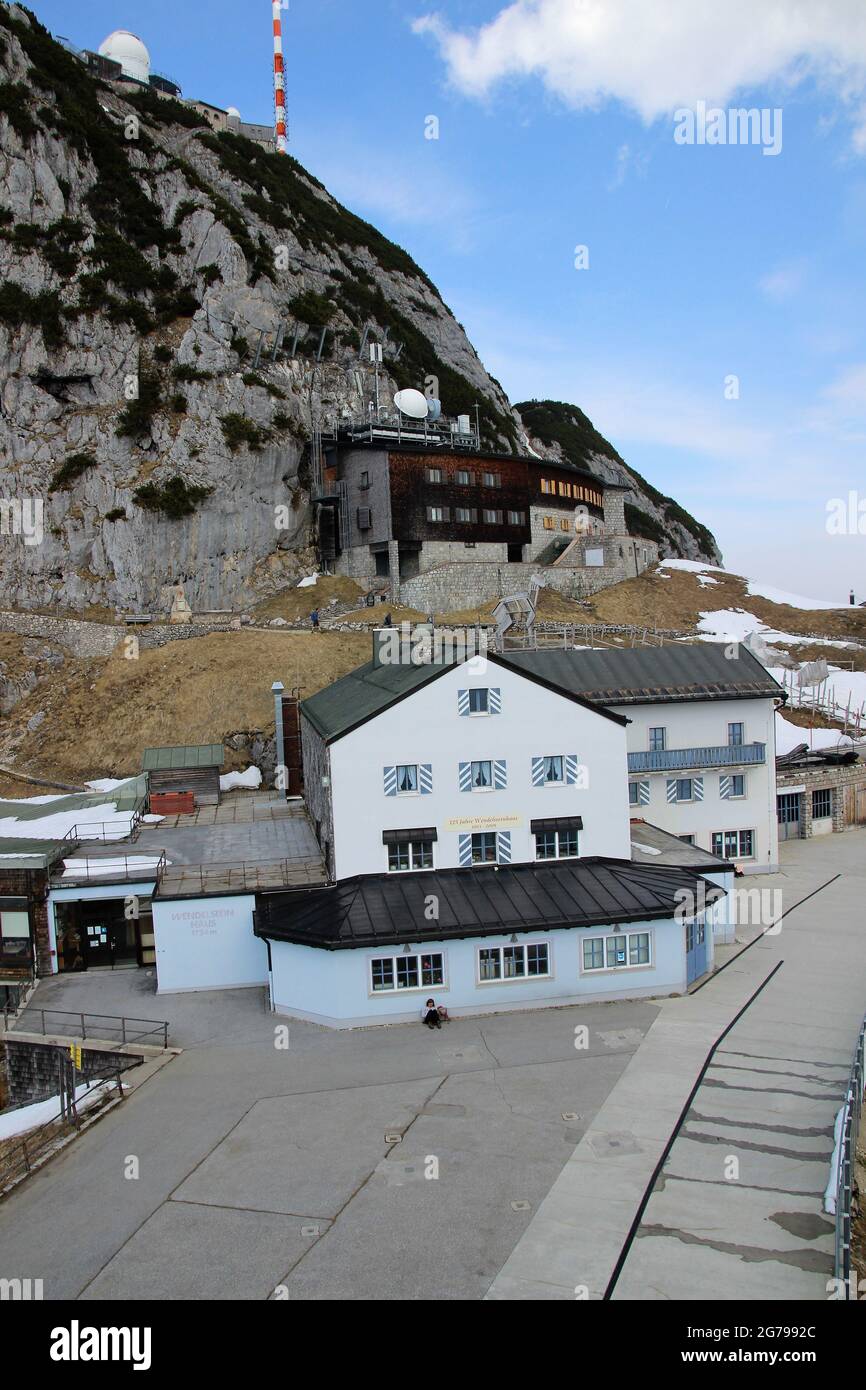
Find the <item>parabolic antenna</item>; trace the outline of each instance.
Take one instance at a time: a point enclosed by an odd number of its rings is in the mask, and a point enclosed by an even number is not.
[[[394,397],[394,402],[400,412],[408,417],[419,420],[426,419],[428,415],[428,399],[419,391],[411,388],[398,391]]]
[[[437,420],[441,417],[442,409],[441,403],[438,399],[432,398],[427,398],[428,410],[428,419],[432,422]]]

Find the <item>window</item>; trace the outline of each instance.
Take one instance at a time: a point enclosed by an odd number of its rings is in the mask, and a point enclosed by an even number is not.
[[[550,495],[554,490],[553,484],[551,480],[545,478],[541,478],[540,483],[541,492],[545,495]]]
[[[502,524],[503,516],[502,510],[484,509],[482,515],[484,523],[487,524],[498,525]]]
[[[482,475],[482,486],[490,488],[497,488],[501,486],[501,480],[500,475],[490,472],[484,472]]]
[[[695,845],[695,836],[692,834],[685,834],[683,835],[678,835],[676,838],[689,845]]]
[[[443,474],[440,468],[430,467],[427,471],[427,479],[429,483],[436,484],[441,484],[443,481]]]
[[[582,959],[584,972],[642,967],[652,964],[652,949],[651,934],[646,932],[620,933],[590,938],[583,941]]]
[[[410,990],[444,985],[444,957],[442,953],[418,954],[403,954],[393,957],[376,958],[370,961],[372,993],[396,990]]]
[[[474,481],[473,475],[468,470],[457,470],[455,477],[456,484],[462,486],[471,486]]]
[[[545,516],[543,519],[543,528],[546,530],[553,530],[555,526],[554,518],[550,516]]]
[[[711,841],[713,854],[719,857],[727,859],[754,858],[754,830],[735,830],[727,832],[713,832]]]
[[[536,859],[540,860],[579,857],[579,851],[578,830],[574,829],[561,831],[549,830],[537,832],[535,836],[536,846]]]
[[[471,766],[471,790],[486,790],[492,788],[493,782],[491,761],[472,761]]]
[[[396,769],[397,777],[397,793],[406,795],[418,793],[418,765],[398,765]]]
[[[525,945],[513,945],[479,948],[478,955],[478,983],[506,980],[546,977],[550,975],[549,944],[544,942]]]
[[[474,509],[459,507],[455,509],[455,519],[458,523],[465,524],[473,524],[477,522],[477,511]]]
[[[471,840],[471,863],[476,864],[497,862],[497,838],[495,832],[472,833]]]
[[[363,490],[368,489],[370,485],[369,480],[369,471],[362,471],[360,475],[359,488]]]
[[[693,801],[693,779],[689,778],[676,780],[676,793],[675,798],[676,802]]]
[[[730,781],[731,785],[731,789],[729,794],[730,798],[741,798],[745,796],[745,774],[737,774],[731,776]]]
[[[544,780],[545,784],[556,784],[564,782],[564,760],[562,756],[558,756],[544,757]]]
[[[666,730],[662,727],[649,728],[649,751],[664,751],[666,744]]]
[[[571,528],[571,522],[567,519],[560,519],[560,529],[564,532],[570,532]]]
[[[359,530],[366,530],[371,528],[371,509],[367,507],[359,507],[357,510],[357,524]]]
[[[558,491],[560,496],[568,497],[571,493],[571,485],[561,480],[558,485]]]
[[[744,724],[740,722],[728,723],[728,746],[742,746],[744,742]]]
[[[640,784],[637,782],[631,782],[629,785],[629,804],[635,806],[639,804],[639,790]]]
[[[508,519],[508,524],[512,526],[522,526],[524,523],[524,514],[519,511],[508,511],[507,515]]]
[[[427,508],[427,520],[430,522],[445,522],[449,520],[449,508],[436,506],[431,506]]]
[[[813,819],[822,819],[832,817],[833,813],[832,789],[820,789],[812,791],[812,811]]]
[[[29,960],[31,951],[29,913],[25,910],[3,910],[0,914],[0,956],[7,959],[12,959],[23,964]]]
[[[489,690],[486,688],[475,688],[469,690],[469,714],[489,714]]]
[[[388,845],[388,872],[402,872],[433,868],[433,841],[429,839],[410,840],[406,839]]]

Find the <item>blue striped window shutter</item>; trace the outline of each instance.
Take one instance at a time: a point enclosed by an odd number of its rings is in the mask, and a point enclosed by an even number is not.
[[[720,799],[730,799],[732,788],[732,779],[730,775],[720,775],[719,789]]]
[[[505,760],[500,761],[494,761],[493,767],[494,789],[499,790],[507,789],[507,765]]]
[[[501,688],[491,688],[489,691],[489,710],[490,714],[500,714],[502,709],[501,692]]]
[[[427,794],[431,794],[433,790],[432,765],[428,764],[421,764],[419,767],[419,788],[422,795]]]
[[[502,831],[497,833],[497,861],[501,864],[511,864],[511,831]]]
[[[567,785],[573,785],[577,782],[578,765],[578,761],[576,753],[566,755],[565,762],[565,779]]]
[[[650,784],[648,780],[643,780],[639,782],[638,800],[640,805],[645,805],[649,804],[650,798]]]
[[[693,796],[695,801],[702,802],[704,793],[704,780],[701,776],[700,778],[693,778]]]
[[[388,796],[396,796],[397,792],[397,771],[396,766],[385,766],[383,770],[384,793]]]
[[[544,757],[534,756],[531,761],[531,768],[532,786],[537,787],[544,786]]]
[[[471,834],[460,834],[458,837],[458,858],[460,867],[471,867],[472,859],[472,841]]]
[[[671,804],[675,803],[677,799],[677,781],[669,779],[667,781],[667,802]]]
[[[458,765],[458,784],[460,792],[471,792],[471,762],[460,762]]]
[[[458,689],[458,716],[468,716],[470,711],[469,708],[469,689]]]

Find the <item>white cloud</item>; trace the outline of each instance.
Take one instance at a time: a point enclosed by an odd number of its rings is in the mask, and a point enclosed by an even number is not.
[[[413,22],[414,32],[433,36],[447,65],[452,82],[468,96],[485,97],[501,80],[539,77],[551,93],[577,109],[595,107],[609,100],[619,100],[649,123],[681,106],[693,107],[698,100],[724,105],[737,92],[775,82],[791,87],[811,76],[832,90],[856,120],[855,146],[866,153],[866,6],[858,0],[712,0],[518,0],[475,31],[460,33],[435,12]]]
[[[805,262],[798,260],[785,263],[778,266],[759,280],[759,288],[766,297],[780,304],[793,298],[802,287],[806,272]]]

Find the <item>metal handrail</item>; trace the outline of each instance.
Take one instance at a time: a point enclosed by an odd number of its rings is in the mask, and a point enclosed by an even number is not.
[[[866,1018],[859,1033],[843,1107],[839,1149],[839,1159],[835,1195],[835,1247],[834,1270],[836,1279],[841,1282],[845,1300],[857,1299],[857,1290],[851,1288],[851,1237],[853,1174],[856,1149],[859,1135],[866,1078]]]
[[[163,1050],[168,1048],[168,1022],[124,1016],[106,1015],[89,1012],[80,1012],[38,1007],[31,1005],[24,1011],[23,1018],[32,1013],[41,1015],[41,1032],[43,1036],[51,1035],[87,1039],[87,1020],[103,1020],[103,1025],[100,1030],[91,1028],[91,1038],[113,1041],[105,1038],[105,1032],[119,1032],[121,1045],[141,1042],[148,1037],[161,1034]],[[46,1027],[46,1015],[52,1015],[78,1019],[80,1023],[80,1033],[60,1033],[55,1029]],[[126,1026],[133,1024],[150,1024],[148,1029],[130,1036]],[[109,1021],[107,1029],[104,1025],[106,1020]]]
[[[0,1193],[10,1184],[29,1174],[35,1165],[51,1147],[58,1137],[58,1124],[65,1122],[80,1132],[81,1124],[76,1101],[71,1108],[71,1118],[61,1110],[58,1115],[32,1131],[10,1147],[0,1161]],[[85,1096],[95,1089],[106,1084],[110,1080],[116,1085],[118,1098],[123,1099],[122,1071],[118,1066],[110,1077],[96,1078],[87,1088]]]
[[[67,841],[98,840],[106,842],[136,838],[148,803],[148,797],[146,793],[135,802],[130,812],[130,819],[128,828],[109,822],[85,822],[74,824],[62,838],[63,842]],[[114,833],[107,835],[103,833],[94,834],[84,832],[105,831],[106,827]]]
[[[55,888],[73,884],[110,883],[111,873],[98,873],[98,865],[105,864],[107,859],[85,854],[83,858],[84,869],[79,873],[73,864],[65,862],[63,871],[54,881]],[[123,863],[123,868],[111,872],[120,875],[120,882],[132,881],[132,872],[143,878],[153,877],[155,883],[166,866],[166,853],[163,849],[157,858],[155,853],[146,857],[157,861],[149,867],[138,867],[137,861],[142,857],[127,854],[114,856],[118,861]]]

